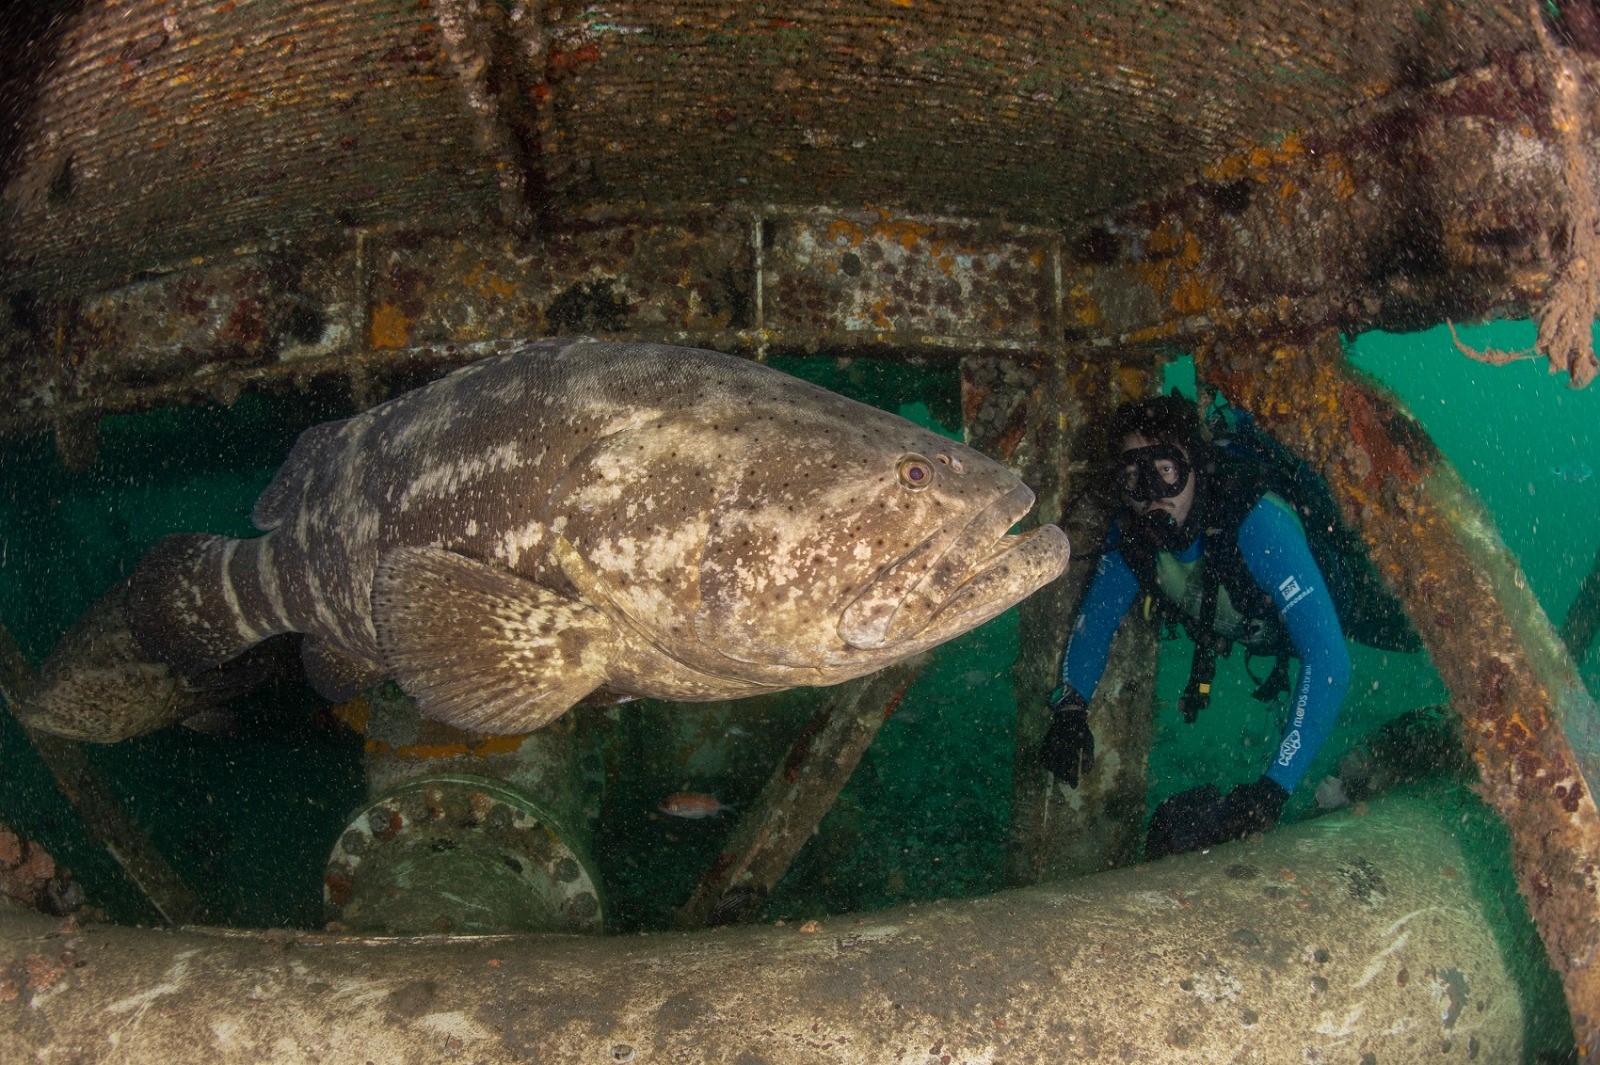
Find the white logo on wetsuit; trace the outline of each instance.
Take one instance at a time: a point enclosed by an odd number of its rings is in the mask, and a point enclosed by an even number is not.
[[[1301,748],[1300,734],[1297,728],[1289,732],[1280,747],[1277,760],[1278,764],[1285,767],[1289,765],[1295,755]]]
[[[1292,574],[1279,584],[1278,590],[1284,602],[1283,611],[1287,611],[1308,595],[1312,589],[1302,587]]]

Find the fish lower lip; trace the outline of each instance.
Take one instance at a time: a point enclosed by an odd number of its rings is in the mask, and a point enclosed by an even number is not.
[[[983,623],[1032,593],[1062,573],[1070,556],[1070,546],[1065,533],[1056,526],[1046,525],[1026,533],[1005,537],[1002,548],[981,565],[939,605],[913,638],[917,644],[933,645]]]
[[[1007,530],[1033,507],[1033,492],[1020,484],[992,501],[952,536],[947,536],[937,552],[909,556],[848,610],[839,630],[846,643],[858,648],[869,649],[913,641],[923,643],[923,631],[959,597],[971,608],[957,613],[982,613],[982,605],[1002,601],[982,621],[1038,587],[1042,580],[1013,595],[1006,581],[990,579],[1020,550],[1047,560],[1059,554],[1059,565],[1044,580],[1053,578],[1065,564],[1067,549],[1064,535],[1057,530],[1030,550],[1026,545],[1045,529],[1018,536],[1006,536]],[[908,586],[905,592],[891,599],[884,595],[899,581]],[[1033,563],[1024,559],[1022,584],[1027,584]],[[1053,564],[1044,560],[1037,568],[1042,573]],[[960,627],[943,625],[953,633],[963,631]]]

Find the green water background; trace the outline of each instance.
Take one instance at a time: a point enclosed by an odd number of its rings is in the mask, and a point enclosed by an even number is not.
[[[47,435],[7,441],[0,451],[0,614],[32,661],[40,661],[63,630],[160,535],[187,530],[248,535],[250,507],[304,426],[351,413],[331,391],[293,398],[247,395],[231,409],[193,408],[105,419],[97,462],[81,474],[61,469]],[[1013,611],[940,649],[865,755],[838,804],[763,909],[762,919],[792,919],[914,900],[980,894],[1002,888],[1015,713],[1008,674],[1018,637]],[[359,738],[342,728],[303,684],[289,680],[239,702],[240,734],[221,739],[175,729],[89,753],[132,813],[223,924],[317,927],[321,922],[321,872],[328,848],[364,795]],[[1367,334],[1351,342],[1353,362],[1397,391],[1481,496],[1551,619],[1559,625],[1600,547],[1600,390],[1573,392],[1534,361],[1490,368],[1462,357],[1443,329],[1406,336]],[[730,803],[749,802],[766,777],[766,764],[732,755],[721,773],[654,756],[682,709],[637,704],[596,723],[611,778],[595,848],[607,885],[614,931],[664,926],[710,861],[732,820],[678,821],[654,809],[667,789],[711,790]],[[1276,714],[1248,697],[1254,685],[1238,657],[1223,662],[1212,707],[1196,725],[1185,725],[1173,707],[1187,673],[1188,649],[1179,642],[1162,652],[1148,805],[1201,781],[1227,786],[1258,775],[1278,737]],[[41,842],[75,873],[94,903],[121,921],[151,919],[104,854],[87,840],[14,722],[0,717],[0,819]],[[1408,709],[1444,702],[1446,694],[1424,656],[1390,655],[1355,647],[1352,691],[1337,727],[1287,811],[1290,818],[1310,815],[1315,784],[1362,736]],[[958,376],[950,363],[920,367],[820,358],[779,360],[778,367],[956,436]],[[747,723],[706,741],[736,750],[754,728],[778,748],[825,694],[798,691],[766,704]],[[1560,1049],[1560,986],[1544,971],[1527,974],[1539,1046]],[[1461,333],[1470,344],[1508,349],[1531,346],[1532,325],[1509,321]],[[1471,843],[1506,865],[1504,831],[1479,808],[1462,812]],[[1512,896],[1500,934],[1525,944],[1533,935],[1506,874],[1495,890]],[[1192,387],[1192,364],[1171,366],[1169,382]],[[1600,680],[1600,664],[1591,657],[1581,667],[1591,692]]]

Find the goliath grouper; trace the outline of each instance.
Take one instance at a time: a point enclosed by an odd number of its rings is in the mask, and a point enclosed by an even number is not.
[[[944,642],[991,618],[1063,572],[1070,551],[1057,527],[1006,535],[1032,505],[1033,493],[996,461],[908,422],[755,363],[703,350],[580,339],[519,344],[352,418],[306,430],[252,511],[259,538],[175,535],[150,548],[132,575],[128,618],[144,649],[188,675],[203,674],[278,633],[299,632],[309,680],[325,698],[341,701],[388,677],[414,696],[425,715],[472,731],[512,733],[536,729],[589,695],[712,700],[847,681]]]

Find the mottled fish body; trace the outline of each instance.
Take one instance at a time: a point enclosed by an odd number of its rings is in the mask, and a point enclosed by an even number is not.
[[[33,679],[24,687],[13,712],[26,727],[81,741],[115,743],[177,723],[198,731],[216,733],[227,731],[237,721],[219,704],[277,675],[282,665],[277,646],[261,647],[218,668],[191,677],[148,655],[133,636],[126,615],[127,585],[120,582],[91,606],[59,640]]]
[[[1006,531],[1031,508],[1033,496],[1003,465],[902,419],[752,362],[698,349],[578,340],[521,343],[354,417],[307,429],[252,511],[258,538],[176,535],[150,549],[133,574],[128,616],[144,648],[188,674],[209,670],[279,632],[301,632],[308,676],[324,696],[339,701],[389,676],[415,697],[425,715],[476,731],[524,732],[551,720],[590,692],[705,701],[845,681],[929,648],[989,619],[1061,573],[1069,554],[1065,536],[1052,525],[1018,537]]]

